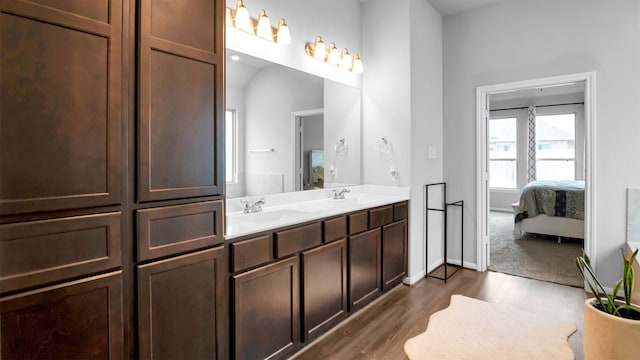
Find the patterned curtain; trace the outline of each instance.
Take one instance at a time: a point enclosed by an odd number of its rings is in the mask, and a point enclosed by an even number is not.
[[[536,128],[535,124],[536,114],[536,106],[531,104],[528,108],[528,156],[527,179],[527,183],[531,182],[536,180]]]

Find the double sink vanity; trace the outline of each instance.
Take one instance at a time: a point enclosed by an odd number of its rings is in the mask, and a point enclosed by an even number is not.
[[[259,198],[227,199],[226,234],[229,251],[229,270],[231,345],[232,358],[240,359],[259,358],[285,358],[306,345],[403,280],[407,270],[408,188],[361,185],[350,187],[344,198],[327,189],[263,196]],[[260,209],[246,205],[261,200]]]

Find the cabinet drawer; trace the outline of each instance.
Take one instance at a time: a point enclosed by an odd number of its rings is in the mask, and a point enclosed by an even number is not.
[[[0,225],[0,293],[17,290],[115,268],[121,266],[121,212],[109,213]]]
[[[397,221],[407,219],[408,215],[408,205],[407,201],[402,203],[396,204],[394,206],[394,221]]]
[[[138,248],[138,259],[142,261],[188,251],[222,243],[223,239],[222,219],[223,215],[221,201],[206,202],[137,210],[138,234],[137,244]]]
[[[345,216],[335,218],[323,221],[324,233],[324,242],[330,242],[338,240],[346,237],[347,233],[347,225]]]
[[[365,211],[349,215],[348,214],[349,235],[353,235],[368,230],[369,226],[369,216],[368,211]]]
[[[321,222],[303,226],[289,230],[277,232],[275,235],[276,251],[276,257],[279,258],[299,252],[322,244],[322,233]]]
[[[370,228],[375,228],[383,226],[393,222],[394,216],[394,210],[392,205],[377,208],[370,210]]]
[[[270,234],[231,244],[231,254],[232,256],[231,271],[236,272],[270,261],[272,258],[272,243]]]

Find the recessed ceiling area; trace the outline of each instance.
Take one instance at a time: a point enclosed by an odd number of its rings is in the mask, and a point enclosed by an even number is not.
[[[507,1],[505,0],[428,0],[431,4],[443,17],[479,8],[496,3],[502,1]]]

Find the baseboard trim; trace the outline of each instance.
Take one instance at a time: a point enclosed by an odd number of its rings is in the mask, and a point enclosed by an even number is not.
[[[416,274],[410,277],[404,277],[402,283],[408,285],[412,285],[419,281],[420,280],[425,277],[425,274],[424,269]]]

